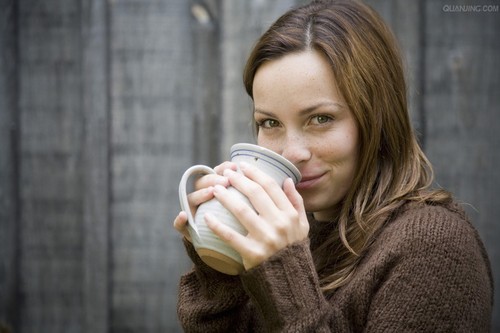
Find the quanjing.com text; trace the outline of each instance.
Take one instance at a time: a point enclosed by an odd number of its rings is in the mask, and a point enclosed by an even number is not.
[[[465,13],[469,13],[490,12],[499,12],[499,9],[500,5],[444,5],[442,9],[444,12]]]

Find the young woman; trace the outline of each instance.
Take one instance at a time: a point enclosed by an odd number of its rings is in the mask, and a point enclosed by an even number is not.
[[[206,216],[207,226],[242,255],[245,271],[238,276],[224,275],[206,266],[196,254],[186,231],[186,214],[182,211],[174,221],[174,227],[184,235],[187,251],[195,265],[193,271],[181,278],[178,307],[179,318],[186,332],[259,332],[274,331],[297,332],[406,332],[410,331],[489,332],[492,303],[492,275],[487,255],[479,237],[462,210],[445,191],[431,189],[432,169],[418,144],[410,124],[402,65],[393,36],[378,15],[366,5],[352,1],[316,1],[291,10],[278,19],[259,40],[249,58],[244,74],[244,85],[253,102],[258,144],[277,152],[295,164],[302,174],[302,181],[295,186],[290,180],[280,187],[257,169],[245,167],[242,174],[234,172],[234,166],[227,161],[216,168],[218,175],[203,176],[189,199],[193,208],[214,196],[240,220],[249,232],[243,236],[226,228],[210,215]],[[230,183],[250,199],[256,212],[228,195],[226,188]]]

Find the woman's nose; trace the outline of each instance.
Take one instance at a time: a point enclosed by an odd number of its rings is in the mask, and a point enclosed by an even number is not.
[[[288,136],[285,141],[283,146],[282,155],[284,157],[294,164],[297,165],[301,163],[310,159],[311,157],[311,152],[306,140],[302,136],[294,135],[292,136]]]

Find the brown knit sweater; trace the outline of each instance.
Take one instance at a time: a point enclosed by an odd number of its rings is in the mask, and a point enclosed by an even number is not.
[[[189,255],[195,264],[194,270],[181,278],[178,305],[178,315],[185,332],[413,332],[488,332],[490,328],[493,294],[492,274],[486,252],[477,233],[468,221],[464,213],[457,205],[441,206],[432,206],[421,204],[407,205],[384,227],[363,257],[353,279],[326,298],[321,292],[310,249],[309,239],[292,245],[280,251],[264,263],[238,276],[228,276],[212,270],[199,259],[190,243],[185,241]],[[311,227],[311,234],[317,228]]]

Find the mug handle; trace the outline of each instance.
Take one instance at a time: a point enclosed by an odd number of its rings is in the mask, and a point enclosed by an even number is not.
[[[187,169],[184,173],[181,179],[179,186],[179,199],[182,210],[186,212],[188,219],[188,227],[195,233],[198,238],[199,236],[198,230],[193,217],[191,211],[187,197],[187,188],[186,190],[187,183],[190,177],[195,174],[216,174],[216,172],[211,168],[207,166],[203,165],[196,165]]]

